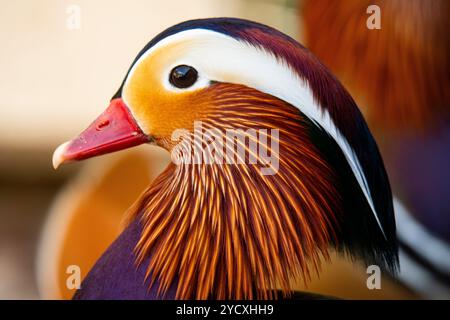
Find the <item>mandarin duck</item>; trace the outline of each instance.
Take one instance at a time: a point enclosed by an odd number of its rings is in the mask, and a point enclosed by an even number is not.
[[[234,18],[216,18],[187,21],[176,25],[155,36],[137,55],[106,111],[76,138],[61,145],[53,153],[54,168],[66,162],[77,161],[143,144],[154,144],[171,152],[172,162],[151,184],[129,210],[126,228],[94,265],[75,294],[74,299],[267,299],[292,296],[292,279],[301,278],[305,281],[320,270],[321,261],[328,259],[331,251],[368,264],[376,264],[385,272],[396,273],[398,265],[392,198],[389,181],[378,148],[355,102],[341,84],[307,49],[285,34],[262,24]],[[228,132],[235,129],[245,132],[243,140],[228,137]],[[207,142],[196,140],[197,136],[208,132],[214,132]],[[211,148],[210,140],[222,141],[221,148]],[[203,157],[194,154],[199,148]]]

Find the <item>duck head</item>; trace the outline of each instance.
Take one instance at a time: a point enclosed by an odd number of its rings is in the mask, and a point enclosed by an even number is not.
[[[251,134],[241,144],[241,150],[249,152],[241,157],[242,162],[209,163],[179,162],[171,164],[144,194],[133,211],[143,220],[144,229],[138,245],[139,261],[150,255],[149,276],[160,283],[162,293],[176,278],[178,282],[177,296],[181,298],[233,298],[270,297],[275,286],[281,286],[285,294],[291,291],[291,279],[300,276],[308,279],[311,264],[317,271],[321,258],[326,258],[330,247],[362,258],[368,263],[376,263],[386,270],[396,270],[397,252],[391,190],[383,163],[374,140],[356,104],[339,82],[307,49],[286,35],[267,26],[240,19],[219,18],[188,21],[171,27],[151,40],[137,56],[106,111],[78,137],[57,147],[53,159],[54,168],[65,162],[85,159],[145,143],[156,144],[176,154],[174,158],[187,160],[186,151],[193,152],[173,134],[181,130],[191,137],[198,131],[215,130],[227,145],[226,130],[239,129]],[[262,163],[272,167],[271,174],[263,174],[256,166]],[[276,161],[268,163],[261,152],[275,155]],[[232,148],[231,158],[239,160],[238,148]],[[199,146],[211,154],[208,143]],[[204,125],[200,130],[195,126],[198,121]],[[253,155],[255,163],[248,163]]]

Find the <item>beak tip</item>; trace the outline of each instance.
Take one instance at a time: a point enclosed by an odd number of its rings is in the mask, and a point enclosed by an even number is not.
[[[120,98],[112,99],[110,104],[106,110],[77,137],[58,146],[53,154],[52,160],[53,168],[56,170],[61,164],[69,162],[82,160],[131,147],[148,142],[148,138],[140,128],[124,101]]]
[[[52,161],[53,167],[55,170],[58,169],[59,166],[67,160],[64,155],[70,142],[68,141],[58,146],[54,152],[52,157]]]

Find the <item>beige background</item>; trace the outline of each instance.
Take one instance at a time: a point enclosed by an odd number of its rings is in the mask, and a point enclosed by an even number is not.
[[[295,8],[282,6],[287,1],[253,1],[235,0],[227,1],[193,0],[187,1],[173,0],[163,1],[123,0],[108,1],[104,0],[84,1],[39,0],[35,1],[20,0],[16,1],[1,1],[0,26],[0,146],[40,148],[57,144],[76,134],[107,106],[108,101],[120,84],[131,62],[143,46],[155,35],[166,28],[181,21],[196,18],[222,16],[244,17],[270,24],[296,37],[297,33],[296,13]],[[79,6],[81,20],[80,29],[71,30],[66,25],[71,16],[66,10],[73,4]]]

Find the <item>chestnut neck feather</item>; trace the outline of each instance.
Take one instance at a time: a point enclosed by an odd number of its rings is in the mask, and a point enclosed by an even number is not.
[[[176,299],[229,299],[274,298],[276,294],[275,288],[279,287],[285,295],[292,291],[292,279],[308,279],[311,271],[318,271],[321,258],[328,258],[327,248],[331,242],[336,243],[337,215],[341,214],[339,194],[335,188],[335,174],[309,139],[306,122],[297,109],[283,101],[244,86],[227,84],[215,84],[201,93],[211,103],[202,120],[205,126],[222,130],[228,128],[279,129],[279,171],[273,175],[261,175],[259,164],[171,164],[152,184],[133,207],[134,216],[142,220],[143,232],[136,248],[139,263],[146,257],[151,256],[148,273],[152,285],[158,280],[161,295],[177,281]],[[173,147],[166,141],[159,142],[169,148]],[[269,139],[266,148],[270,151]]]

